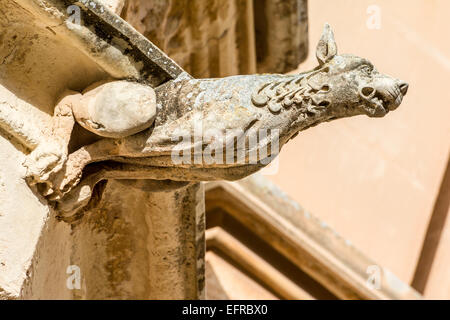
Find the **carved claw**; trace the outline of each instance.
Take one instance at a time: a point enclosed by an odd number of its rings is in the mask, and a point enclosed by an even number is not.
[[[32,152],[27,157],[23,164],[27,169],[25,178],[29,185],[34,185],[40,183],[46,184],[47,185],[43,195],[47,195],[52,193],[53,185],[51,179],[54,175],[62,169],[67,159],[67,148],[66,148],[55,141],[51,141],[40,145]]]
[[[86,181],[88,182],[82,184],[75,187],[71,193],[65,196],[57,202],[57,209],[64,217],[68,217],[77,212],[81,208],[85,206],[90,200],[95,183],[91,181]]]
[[[46,195],[48,199],[54,201],[59,200],[63,197],[68,193],[72,191],[72,189],[78,185],[81,179],[82,175],[82,168],[74,168],[69,166],[65,166],[65,170],[62,171],[55,175],[52,184],[54,191],[50,194]]]

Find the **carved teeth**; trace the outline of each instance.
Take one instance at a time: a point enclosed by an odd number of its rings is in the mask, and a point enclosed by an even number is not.
[[[375,96],[372,100],[372,102],[373,102],[378,105],[383,106],[383,102],[380,98],[376,97]]]

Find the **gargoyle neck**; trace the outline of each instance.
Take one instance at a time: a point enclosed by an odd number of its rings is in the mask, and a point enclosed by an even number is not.
[[[290,127],[287,131],[289,136],[295,136],[299,132],[315,126],[321,123],[331,121],[343,117],[343,116],[333,113],[328,110],[321,110],[314,113],[308,112],[307,111],[298,113],[292,113],[292,122]]]
[[[312,113],[316,113],[331,103],[321,98],[330,90],[330,85],[326,83],[317,84],[309,80],[316,74],[325,71],[325,68],[305,72],[301,74],[289,76],[281,76],[274,80],[265,83],[258,88],[252,95],[251,99],[253,104],[258,107],[263,107],[267,106],[272,113],[278,113],[284,109],[288,110],[292,108],[302,109],[306,112]]]

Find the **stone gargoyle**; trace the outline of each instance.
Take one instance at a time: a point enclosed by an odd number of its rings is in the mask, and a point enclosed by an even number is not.
[[[317,47],[316,54],[319,64],[314,70],[293,75],[256,75],[234,76],[217,79],[194,79],[186,74],[155,88],[132,82],[118,81],[93,85],[82,93],[66,92],[55,108],[52,136],[31,153],[24,164],[27,168],[27,180],[30,185],[38,184],[41,193],[56,204],[61,212],[74,212],[87,204],[97,183],[105,179],[148,179],[158,181],[163,188],[164,183],[228,179],[239,179],[253,173],[269,163],[278,150],[273,150],[274,144],[279,148],[301,131],[326,121],[363,114],[373,117],[382,117],[399,106],[408,88],[407,83],[378,72],[368,60],[352,55],[337,55],[337,48],[331,28],[326,25]],[[68,154],[68,145],[75,122],[103,138]],[[221,149],[230,148],[243,155],[242,159],[230,158],[234,161],[224,161]],[[256,137],[254,133],[262,130],[266,132],[265,136]],[[234,130],[238,134],[226,135],[230,130]],[[181,161],[173,155],[183,154]],[[238,140],[244,142],[238,150]],[[252,155],[256,155],[256,161],[250,159]],[[206,151],[210,157],[202,156]]]

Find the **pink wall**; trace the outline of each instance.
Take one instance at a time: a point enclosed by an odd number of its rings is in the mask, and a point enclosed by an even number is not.
[[[389,269],[405,282],[412,283],[436,200],[441,189],[448,193],[441,186],[450,150],[450,35],[450,1],[444,0],[311,0],[309,4],[310,53],[308,59],[299,69],[306,70],[316,65],[314,50],[324,24],[328,21],[333,28],[340,53],[351,53],[367,58],[373,62],[379,71],[406,80],[410,85],[409,92],[400,108],[382,119],[372,119],[362,116],[321,125],[308,130],[286,145],[280,156],[278,173],[269,177],[306,208],[323,220],[365,253],[383,266]],[[427,296],[450,298],[450,273],[447,267],[450,261],[450,235],[449,226],[439,239],[439,248],[433,258],[437,263],[432,263],[426,289]],[[375,16],[366,12],[371,4],[380,14],[379,29],[370,29],[367,25],[368,18]],[[439,279],[440,285],[432,287],[434,279]]]

